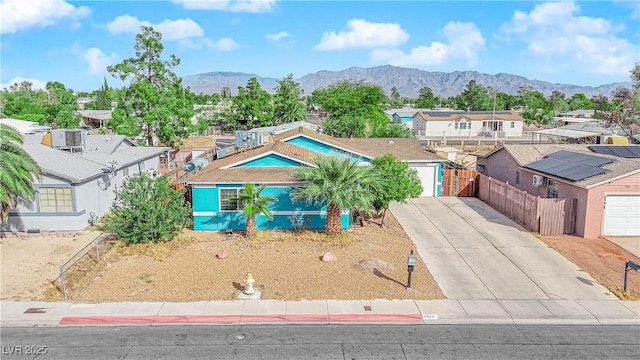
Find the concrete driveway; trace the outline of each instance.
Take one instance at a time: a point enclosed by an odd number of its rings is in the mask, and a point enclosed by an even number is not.
[[[436,197],[423,197],[411,200],[406,204],[393,203],[391,207],[392,212],[416,245],[419,254],[443,292],[449,299],[618,299],[603,286],[563,256],[517,224],[476,198]]]

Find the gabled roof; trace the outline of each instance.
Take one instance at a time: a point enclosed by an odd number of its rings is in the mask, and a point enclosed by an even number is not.
[[[276,134],[296,128],[300,127],[300,126],[308,128],[315,131],[320,127],[315,124],[311,123],[307,121],[294,121],[296,122],[287,123],[274,126],[263,127],[257,128],[252,129],[251,131],[257,131],[263,133],[270,133],[275,132]]]
[[[533,132],[539,134],[573,138],[579,138],[603,135],[611,135],[615,132],[619,132],[622,133],[622,129],[618,127],[609,127],[597,120],[593,121],[579,122],[554,128],[539,130]]]
[[[86,137],[86,145],[84,151],[73,153],[63,150],[56,149],[41,143],[42,135],[25,135],[23,147],[28,154],[36,161],[46,175],[66,180],[73,184],[80,183],[103,175],[110,172],[106,165],[107,161],[115,159],[119,160],[122,167],[148,159],[171,149],[164,147],[145,147],[137,146],[129,139],[123,136],[115,135],[90,135]],[[130,144],[133,146],[123,146],[123,144]],[[113,140],[106,141],[109,137]]]
[[[401,117],[412,117],[416,113],[420,111],[430,111],[430,109],[414,108],[398,108],[394,109],[389,109],[384,112],[389,116],[394,116],[392,115],[396,114]]]
[[[82,117],[94,119],[99,120],[110,120],[112,116],[112,111],[110,110],[82,110],[81,113]]]
[[[483,111],[461,112],[428,111],[419,111],[413,116],[418,116],[427,121],[454,121],[464,119],[473,121],[488,120],[521,121],[525,120],[517,113],[513,111]]]
[[[226,156],[220,159],[222,165],[218,168],[225,169],[232,168],[252,160],[274,153],[304,163],[310,164],[313,162],[313,158],[320,155],[307,149],[284,142],[278,141],[279,142],[270,143],[260,148],[257,148],[251,151],[246,151],[234,156]]]
[[[640,159],[636,158],[624,158],[601,154],[596,154],[588,149],[589,144],[505,144],[484,155],[484,158],[489,157],[503,149],[517,162],[519,167],[525,170],[535,172],[530,169],[524,169],[525,165],[541,160],[546,156],[563,150],[609,158],[615,161],[601,166],[599,166],[607,172],[574,182],[568,182],[577,186],[585,188],[590,188],[598,185],[604,182],[612,181],[619,178],[640,172]]]
[[[447,160],[423,149],[418,141],[413,138],[355,138],[351,139],[341,138],[336,138],[345,148],[354,149],[373,158],[379,157],[390,154],[402,161],[436,161],[438,162]]]
[[[304,127],[299,127],[276,135],[273,142],[257,148],[232,153],[212,162],[204,169],[190,176],[187,182],[196,183],[225,182],[286,182],[295,181],[293,174],[296,167],[266,167],[262,168],[250,167],[238,167],[238,165],[272,154],[276,154],[308,164],[312,164],[314,158],[322,154],[285,142],[287,140],[303,136],[355,154],[373,158],[389,154],[393,155],[400,160],[416,162],[439,162],[446,161],[446,159],[422,149],[417,140],[408,138],[365,138],[349,139],[335,138]]]

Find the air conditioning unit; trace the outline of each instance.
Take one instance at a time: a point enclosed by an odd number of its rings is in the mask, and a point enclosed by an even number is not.
[[[545,185],[546,181],[546,179],[544,176],[540,175],[533,175],[533,180],[532,185],[535,186],[541,186]]]
[[[82,129],[53,129],[51,131],[52,147],[62,149],[80,149],[84,146],[85,142],[86,134]]]

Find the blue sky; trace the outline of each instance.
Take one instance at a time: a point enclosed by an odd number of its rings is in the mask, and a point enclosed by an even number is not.
[[[352,1],[202,0],[130,1],[0,0],[0,39],[1,71],[0,84],[5,85],[27,79],[40,86],[47,81],[59,81],[76,90],[94,90],[100,86],[104,75],[114,87],[122,84],[107,73],[106,66],[134,56],[135,37],[142,24],[152,25],[163,33],[164,55],[175,54],[182,62],[174,71],[181,76],[213,71],[235,71],[280,78],[292,73],[295,78],[321,70],[342,70],[353,66],[370,67],[387,64],[443,72],[471,70],[492,74],[503,72],[551,82],[593,86],[620,81],[629,81],[629,70],[640,58],[640,1],[624,1],[537,2],[531,1]]]

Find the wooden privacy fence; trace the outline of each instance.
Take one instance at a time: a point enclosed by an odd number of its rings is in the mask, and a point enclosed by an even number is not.
[[[441,196],[476,197],[477,182],[479,173],[473,170],[451,169],[446,169],[443,176]]]
[[[560,199],[552,198],[541,198],[527,193],[508,184],[480,174],[478,180],[478,198],[506,216],[518,223],[530,231],[546,235],[574,234],[575,230],[575,224],[577,199],[564,198]]]

